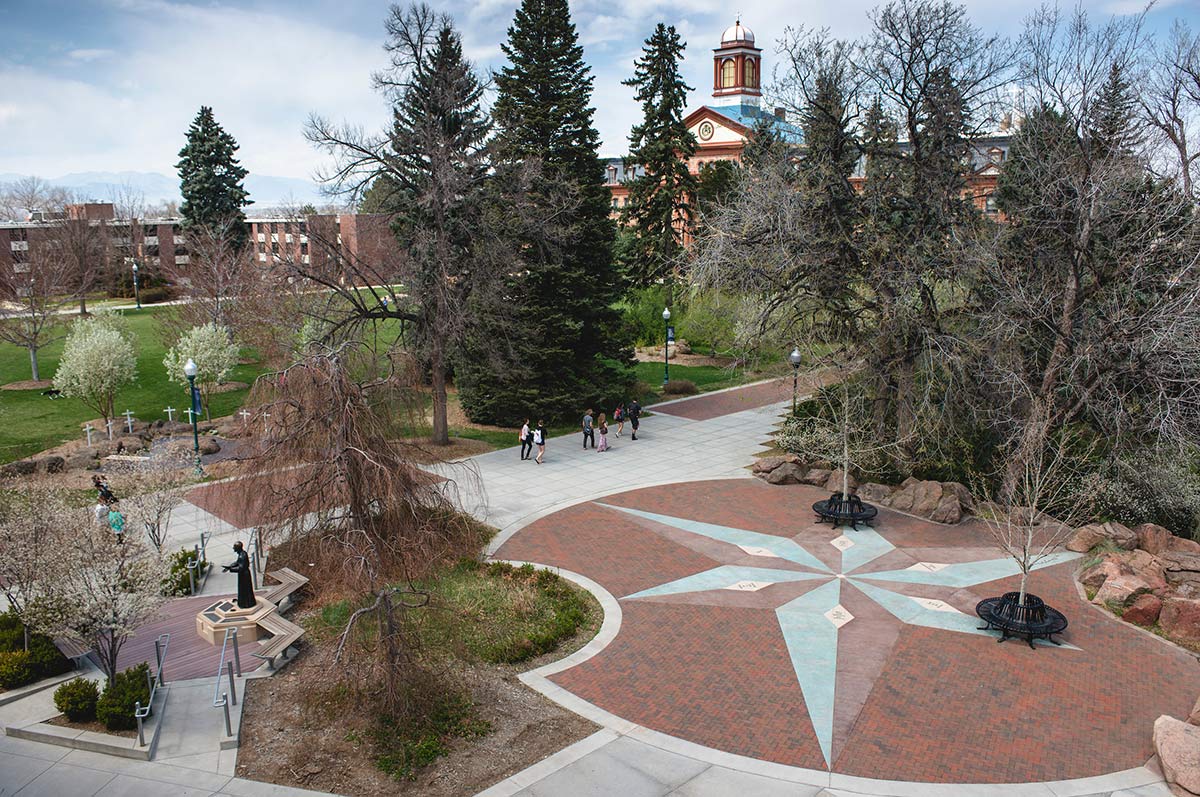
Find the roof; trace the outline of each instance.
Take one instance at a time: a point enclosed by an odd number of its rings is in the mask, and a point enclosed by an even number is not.
[[[746,128],[753,128],[760,119],[766,119],[771,120],[775,129],[784,141],[791,144],[803,144],[803,132],[800,127],[777,117],[772,113],[752,104],[741,104],[728,106],[703,106],[706,108]]]
[[[735,25],[726,29],[722,35],[722,45],[726,44],[743,43],[753,45],[755,40],[754,34],[749,28],[742,26],[739,20],[735,21]]]

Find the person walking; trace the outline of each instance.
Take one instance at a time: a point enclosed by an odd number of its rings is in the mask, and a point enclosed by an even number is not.
[[[621,437],[626,417],[626,412],[624,402],[618,404],[614,410],[613,419],[617,424],[616,436]]]
[[[594,424],[593,414],[593,410],[589,408],[585,413],[582,420],[583,444],[583,449],[587,449],[589,440],[590,440],[592,448],[596,447]]]
[[[631,440],[637,440],[637,434],[640,424],[640,416],[641,408],[639,403],[636,398],[629,404],[627,409],[632,431]]]
[[[546,433],[544,421],[539,420],[537,426],[533,432],[533,442],[537,449],[537,454],[535,460],[536,464],[542,464],[544,456],[545,448]]]
[[[529,425],[530,421],[526,417],[519,433],[519,438],[521,445],[520,459],[523,461],[529,459],[532,451],[533,443],[533,439],[532,432]]]
[[[607,441],[608,426],[605,413],[601,413],[598,417],[597,424],[599,435],[599,444],[595,451],[599,452],[603,452],[609,449]]]
[[[109,508],[108,515],[108,522],[110,527],[116,536],[117,544],[123,544],[123,534],[126,520],[124,516],[119,510],[114,502]]]

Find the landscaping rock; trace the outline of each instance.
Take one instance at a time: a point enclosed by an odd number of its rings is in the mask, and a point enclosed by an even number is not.
[[[1198,698],[1191,711],[1186,721],[1189,725],[1200,726],[1200,698]]]
[[[805,475],[805,470],[800,466],[794,463],[784,462],[772,470],[764,474],[759,474],[770,484],[776,485],[789,484],[797,484],[801,483]]]
[[[1173,536],[1169,543],[1168,550],[1174,552],[1200,554],[1200,543],[1194,540]]]
[[[814,467],[808,470],[802,479],[803,482],[809,484],[817,486],[822,486],[827,483],[832,471],[827,469]]]
[[[919,481],[910,477],[903,482],[899,490],[890,497],[889,505],[898,510],[925,517],[929,517],[937,508],[943,496],[943,490],[940,482],[930,481]]]
[[[1146,523],[1137,526],[1134,530],[1138,540],[1137,547],[1152,554],[1157,554],[1168,549],[1171,540],[1174,536],[1169,530],[1156,524]]]
[[[30,475],[36,472],[37,468],[37,463],[32,460],[20,460],[8,464],[0,468],[0,476],[10,477],[15,476],[23,476]]]
[[[1164,600],[1159,619],[1159,623],[1163,631],[1169,637],[1179,641],[1191,643],[1200,643],[1200,600],[1176,597],[1169,597]]]
[[[773,456],[760,458],[754,462],[751,468],[752,472],[756,474],[767,473],[786,462],[797,463],[797,458],[793,455],[789,455],[783,456]]]
[[[220,443],[215,439],[211,437],[200,439],[200,451],[202,455],[211,455],[219,452],[221,448]]]
[[[98,469],[99,463],[93,452],[89,449],[84,448],[76,451],[66,458],[66,467],[69,469]]]
[[[116,450],[123,454],[133,454],[141,451],[146,447],[144,442],[140,437],[130,436],[123,436],[117,440]]]
[[[1124,621],[1142,626],[1151,626],[1158,620],[1163,604],[1162,599],[1151,593],[1143,593],[1135,598],[1128,606],[1121,616]]]
[[[1151,589],[1150,585],[1133,574],[1122,574],[1113,577],[1107,578],[1097,592],[1092,601],[1096,605],[1104,606],[1119,610],[1126,608],[1139,596],[1150,593]]]
[[[1200,585],[1200,555],[1191,553],[1177,552],[1168,550],[1158,557],[1164,568],[1164,573],[1168,582],[1173,585],[1190,584]]]
[[[37,463],[39,471],[49,474],[61,473],[65,469],[66,461],[63,456],[53,455],[49,455],[38,460]]]
[[[824,485],[825,489],[831,492],[841,492],[843,487],[843,471],[840,469],[835,469],[829,476]],[[858,486],[858,482],[851,474],[846,477],[846,483],[851,494],[855,493]]]
[[[963,484],[956,482],[941,482],[943,490],[947,491],[956,496],[963,510],[973,512],[975,509],[975,500],[969,489]]]
[[[1186,723],[1173,717],[1162,715],[1155,722],[1153,732],[1153,742],[1165,780],[1192,793],[1200,793],[1200,727]]]
[[[959,522],[963,517],[965,513],[959,498],[955,494],[947,492],[942,497],[934,511],[928,517],[933,521],[946,524],[954,524]]]
[[[1138,545],[1138,537],[1133,531],[1119,523],[1110,522],[1103,524],[1091,524],[1079,528],[1065,546],[1069,550],[1075,552],[1085,552],[1102,543],[1109,542],[1124,550],[1133,550]]]
[[[1122,564],[1131,572],[1150,586],[1151,590],[1157,593],[1164,593],[1168,587],[1162,561],[1148,552],[1141,550],[1136,550],[1119,555]]]
[[[857,495],[866,502],[881,503],[886,503],[896,488],[887,485],[876,483],[866,483],[858,487]]]
[[[1119,561],[1114,554],[1109,554],[1094,565],[1084,570],[1079,577],[1080,583],[1087,587],[1098,590],[1108,578],[1118,577],[1124,573]]]

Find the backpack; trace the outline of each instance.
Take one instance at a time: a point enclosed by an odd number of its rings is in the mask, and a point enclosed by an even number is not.
[[[613,413],[613,419],[616,421],[620,421],[622,417],[622,407],[618,406]]]

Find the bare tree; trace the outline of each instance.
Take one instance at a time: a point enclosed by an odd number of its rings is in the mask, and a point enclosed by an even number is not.
[[[108,197],[114,208],[114,217],[119,220],[132,222],[143,218],[147,215],[148,207],[144,191],[128,182],[124,182],[118,185],[110,186]]]
[[[1138,97],[1144,120],[1158,136],[1160,145],[1169,152],[1170,171],[1177,176],[1186,195],[1193,196],[1193,175],[1200,153],[1200,37],[1194,36],[1183,22],[1176,21],[1167,40],[1155,47],[1149,64],[1144,73]]]
[[[173,340],[184,330],[196,326],[213,323],[238,331],[256,321],[236,311],[239,299],[261,289],[260,280],[261,272],[254,262],[251,247],[237,247],[235,238],[222,229],[200,226],[189,230],[186,236],[188,257],[187,264],[176,264],[168,257],[164,275],[182,290],[188,301],[181,304],[169,331]]]
[[[121,496],[121,507],[127,514],[127,522],[133,528],[141,527],[145,531],[146,538],[158,554],[162,552],[173,511],[182,503],[185,490],[194,480],[186,458],[182,456],[174,460],[158,458],[113,475],[112,485],[116,493]]]
[[[71,298],[71,287],[75,276],[72,263],[61,243],[56,241],[35,241],[20,260],[14,259],[0,267],[0,313],[0,339],[26,349],[30,357],[31,377],[35,382],[41,379],[38,358],[38,351],[61,336],[62,318],[60,311]]]
[[[111,264],[112,250],[109,244],[110,227],[103,221],[90,220],[83,218],[64,218],[53,221],[47,234],[54,238],[51,245],[62,260],[68,273],[70,291],[78,299],[80,316],[87,314],[86,298],[88,293],[101,283],[108,272]]]

